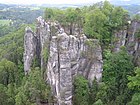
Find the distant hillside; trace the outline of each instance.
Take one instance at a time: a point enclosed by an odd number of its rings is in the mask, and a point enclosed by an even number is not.
[[[11,4],[13,5],[9,4],[0,4],[0,21],[7,20],[5,21],[10,20],[12,21],[12,25],[17,27],[21,24],[32,24],[38,16],[42,16],[43,14],[43,8],[37,6],[23,5],[18,5],[14,4],[16,5]]]
[[[133,4],[138,5],[139,4],[140,6],[140,0],[132,0],[128,1],[120,0],[111,0],[110,2],[115,5],[135,5]]]
[[[136,14],[140,14],[140,5],[122,5],[122,7],[130,12],[130,15]]]

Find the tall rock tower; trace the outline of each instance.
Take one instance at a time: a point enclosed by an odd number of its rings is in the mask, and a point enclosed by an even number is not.
[[[73,87],[73,83],[75,76],[80,75],[82,75],[90,81],[88,82],[92,84],[92,82],[96,77],[97,81],[100,81],[102,74],[103,69],[102,68],[103,64],[101,47],[98,40],[96,39],[88,39],[84,34],[76,35],[67,35],[62,27],[58,28],[55,22],[51,23],[46,23],[42,17],[38,17],[40,18],[37,18],[37,30],[35,33],[31,31],[30,27],[26,29],[24,41],[24,50],[25,48],[24,57],[24,66],[25,74],[28,74],[30,70],[32,62],[34,57],[37,57],[37,59],[40,64],[41,70],[43,70],[46,78],[45,79],[50,85],[53,94],[56,100],[56,101],[55,105],[72,105]],[[54,27],[56,31],[55,33],[51,31],[52,26]]]

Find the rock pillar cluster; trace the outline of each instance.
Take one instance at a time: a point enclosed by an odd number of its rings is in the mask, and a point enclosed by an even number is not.
[[[102,65],[103,67],[102,52],[100,44],[99,46],[99,41],[96,39],[88,39],[84,34],[78,35],[67,35],[63,29],[61,28],[57,28],[55,29],[60,29],[62,30],[58,30],[56,34],[52,35],[51,30],[51,23],[47,23],[41,18],[43,17],[39,17],[38,19],[37,17],[37,28],[36,32],[33,32],[29,27],[26,29],[24,41],[24,50],[25,48],[24,55],[24,69],[26,74],[28,74],[31,68],[33,60],[36,57],[42,70],[45,70],[46,77],[46,81],[50,84],[51,88],[53,94],[56,99],[56,101],[55,105],[72,105],[73,87],[73,83],[75,76],[82,75],[90,81],[88,82],[92,84],[92,81],[96,78],[99,82],[102,76]]]

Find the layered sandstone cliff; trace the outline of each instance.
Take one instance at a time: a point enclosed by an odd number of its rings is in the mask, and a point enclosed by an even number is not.
[[[55,105],[72,105],[72,98],[73,82],[74,78],[78,75],[82,75],[88,79],[91,84],[94,78],[96,78],[99,82],[102,76],[102,67],[103,63],[102,58],[102,53],[101,48],[99,44],[99,41],[95,39],[87,39],[85,35],[67,35],[64,31],[62,27],[57,28],[56,24],[52,23],[46,23],[40,16],[37,20],[37,31],[33,33],[30,28],[26,29],[24,41],[24,66],[25,74],[28,74],[31,68],[33,60],[36,56],[39,65],[44,72],[46,79],[46,81],[50,84],[52,91],[53,94],[56,99],[56,101]],[[56,29],[53,32],[52,26]]]
[[[86,77],[89,81],[91,84],[95,77],[98,81],[101,79],[102,75],[102,66],[103,62],[102,61],[101,48],[99,44],[98,40],[91,40],[87,39],[85,35],[82,35],[78,37],[71,35],[69,35],[69,36],[65,33],[61,34],[56,35],[58,36],[53,36],[51,41],[50,44],[50,53],[48,61],[47,72],[48,79],[50,83],[55,96],[57,97],[59,104],[60,105],[66,104],[67,105],[72,105],[72,85],[74,77],[81,74],[82,75]]]

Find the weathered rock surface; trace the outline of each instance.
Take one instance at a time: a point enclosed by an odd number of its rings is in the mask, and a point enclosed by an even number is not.
[[[24,68],[25,74],[29,74],[32,64],[34,58],[37,58],[38,63],[41,68],[45,73],[43,74],[46,74],[46,81],[50,84],[52,91],[53,94],[56,99],[56,103],[53,104],[58,105],[72,105],[73,87],[73,82],[74,78],[78,75],[82,75],[89,80],[89,83],[92,84],[92,81],[96,78],[99,82],[102,76],[102,68],[103,64],[101,46],[100,48],[99,41],[95,39],[89,39],[84,35],[79,34],[73,35],[68,35],[66,34],[64,29],[61,27],[59,23],[54,23],[56,22],[50,23],[51,22],[46,23],[42,17],[38,17],[37,20],[37,28],[35,33],[28,27],[27,26],[24,38]],[[139,67],[140,65],[140,37],[137,36],[137,34],[140,34],[140,23],[135,21],[133,21],[130,25],[129,27],[126,27],[118,32],[115,33],[114,47],[114,51],[116,52],[120,51],[121,46],[126,46],[128,53],[134,56],[134,61]],[[79,32],[73,31],[74,32],[78,33]]]
[[[25,74],[29,74],[27,73],[29,72],[32,65],[33,59],[37,58],[36,59],[38,63],[38,66],[41,67],[42,70],[46,69],[48,67],[46,66],[47,62],[46,57],[44,57],[47,52],[49,47],[50,35],[50,28],[48,24],[49,23],[46,23],[42,17],[38,17],[37,20],[37,25],[36,32],[33,32],[30,27],[28,27],[25,29],[24,44],[24,68]]]
[[[30,68],[32,64],[32,60],[34,59],[35,50],[35,46],[36,46],[34,34],[30,27],[28,27],[25,29],[24,44],[24,69],[25,75],[29,73],[30,72]]]
[[[37,20],[37,26],[36,33],[37,45],[39,45],[35,48],[38,49],[35,51],[39,52],[36,54],[41,57],[39,57],[40,59],[40,65],[42,70],[45,70],[47,66],[46,67],[47,62],[47,58],[45,57],[47,53],[49,50],[50,36],[50,27],[48,23],[46,23],[44,19],[41,18],[43,17],[38,17]]]
[[[91,40],[87,39],[85,35],[80,36],[79,38],[71,35],[69,37],[67,34],[63,33],[64,34],[58,34],[58,36],[54,36],[53,35],[52,40],[50,43],[50,55],[48,61],[48,79],[50,83],[53,90],[54,94],[58,100],[59,104],[60,105],[66,104],[67,105],[72,105],[72,84],[74,77],[80,74],[84,76],[92,83],[92,82],[95,77],[98,81],[101,79],[102,75],[102,61],[101,48],[99,45],[99,44],[98,40]]]
[[[25,39],[24,46],[25,44],[24,63],[24,70],[28,72],[30,71],[31,65],[32,62],[34,57],[37,57],[38,61],[40,64],[41,69],[46,71],[46,81],[50,84],[52,91],[52,92],[55,97],[57,101],[54,105],[72,105],[72,97],[73,83],[74,77],[78,75],[82,75],[88,79],[90,83],[96,78],[99,82],[102,76],[102,63],[103,65],[102,57],[102,53],[101,48],[99,44],[99,41],[94,39],[87,39],[85,35],[67,35],[62,27],[57,27],[57,25],[54,25],[55,29],[59,30],[55,32],[58,34],[52,35],[51,30],[53,30],[49,28],[52,27],[41,18],[43,17],[39,17],[38,19],[37,17],[37,30],[35,34],[30,30],[32,29],[26,29]],[[48,54],[50,55],[47,59],[46,55]]]
[[[121,30],[115,34],[115,38],[113,39],[115,39],[114,43],[115,41],[114,46],[114,51],[117,52],[119,51],[121,46],[125,46],[129,54],[132,54],[130,55],[134,56],[134,61],[137,66],[140,66],[140,37],[139,38],[138,34],[140,35],[140,22],[132,21],[132,22],[126,31],[126,27],[124,30]]]

